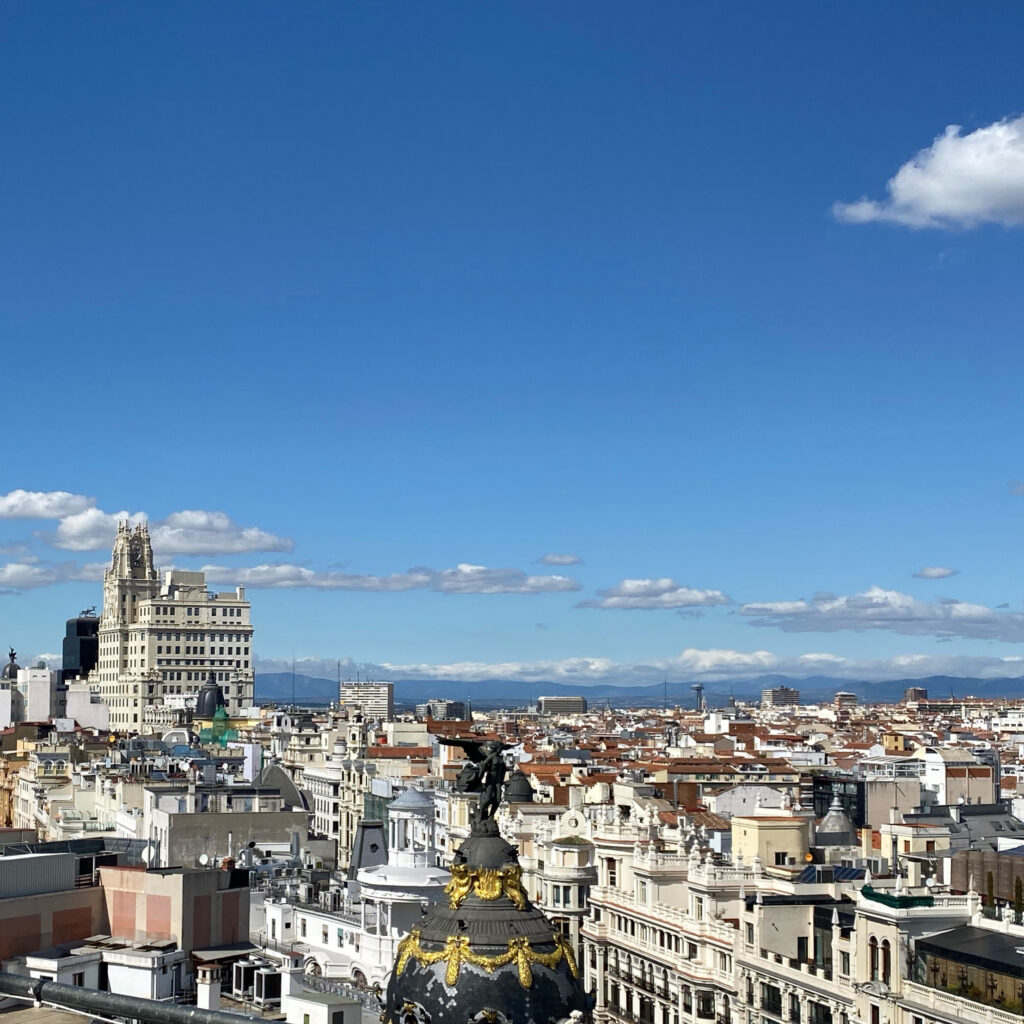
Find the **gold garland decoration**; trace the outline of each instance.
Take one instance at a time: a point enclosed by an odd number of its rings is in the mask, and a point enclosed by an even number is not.
[[[451,879],[444,890],[449,899],[450,909],[457,909],[470,893],[474,893],[480,898],[487,901],[496,900],[504,895],[513,903],[518,910],[524,910],[527,904],[527,897],[522,885],[522,868],[518,865],[510,865],[500,869],[474,868],[458,864],[451,867]]]
[[[514,962],[517,966],[521,986],[530,988],[533,980],[532,965],[538,964],[554,969],[564,957],[573,977],[579,976],[575,957],[569,944],[561,934],[552,935],[555,949],[548,953],[537,953],[531,947],[528,938],[518,937],[509,940],[507,952],[492,956],[475,953],[470,949],[468,936],[448,936],[442,950],[425,950],[420,947],[421,929],[414,929],[399,943],[395,974],[400,977],[411,958],[424,966],[446,961],[445,983],[450,987],[457,985],[462,963],[469,963],[489,973]]]

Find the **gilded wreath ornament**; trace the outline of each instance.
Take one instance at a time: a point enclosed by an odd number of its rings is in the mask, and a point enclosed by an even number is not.
[[[443,891],[448,896],[450,909],[457,909],[472,892],[485,901],[493,901],[505,896],[513,903],[518,910],[525,910],[527,903],[527,896],[522,885],[522,868],[518,865],[510,865],[500,869],[488,868],[477,868],[456,864],[451,867],[451,879]]]
[[[441,950],[423,950],[420,945],[421,929],[413,929],[399,944],[395,972],[400,977],[412,958],[424,966],[446,962],[445,983],[451,988],[457,984],[462,964],[468,963],[490,973],[511,963],[515,963],[521,985],[525,988],[531,987],[533,980],[532,966],[536,964],[554,969],[564,958],[573,977],[578,977],[578,966],[571,948],[565,937],[557,933],[553,935],[554,949],[547,953],[539,953],[533,950],[528,939],[524,937],[509,938],[507,951],[493,956],[472,952],[468,936],[448,936]]]

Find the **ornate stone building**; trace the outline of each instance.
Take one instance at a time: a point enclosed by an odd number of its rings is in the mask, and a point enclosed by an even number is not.
[[[98,664],[88,678],[110,709],[110,729],[125,732],[140,732],[146,706],[162,704],[165,696],[195,694],[211,674],[222,687],[229,715],[236,715],[252,705],[254,682],[250,605],[241,586],[225,594],[208,591],[204,573],[168,570],[161,581],[154,566],[151,542],[145,523],[131,529],[127,523],[121,523],[115,540],[111,564],[104,572],[102,615],[100,619]]]

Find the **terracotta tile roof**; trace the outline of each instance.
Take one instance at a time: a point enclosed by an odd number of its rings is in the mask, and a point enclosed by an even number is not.
[[[432,754],[432,747],[400,747],[372,746],[367,748],[366,758],[371,759],[395,759],[418,758],[429,758]]]

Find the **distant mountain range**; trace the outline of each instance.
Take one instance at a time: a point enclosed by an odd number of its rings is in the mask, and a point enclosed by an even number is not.
[[[583,695],[593,705],[608,701],[617,706],[661,706],[666,698],[673,705],[694,706],[695,698],[691,681],[641,686],[618,686],[603,684],[584,686],[550,682],[450,682],[428,679],[395,682],[395,704],[408,706],[434,698],[465,699],[469,695],[477,709],[522,706],[542,695]],[[785,685],[800,690],[802,702],[810,703],[830,697],[840,690],[854,693],[865,703],[899,702],[908,687],[924,687],[932,698],[973,696],[990,698],[1007,697],[1024,697],[1024,678],[979,679],[944,676],[876,682],[853,681],[823,676],[797,678],[771,674],[740,681],[717,681],[704,684],[705,696],[710,706],[723,705],[731,694],[741,700],[759,697],[761,689]],[[337,683],[333,680],[297,674],[294,678],[294,698],[299,703],[326,703],[337,698]],[[255,681],[256,699],[266,701],[291,702],[293,693],[292,673],[257,673]]]

